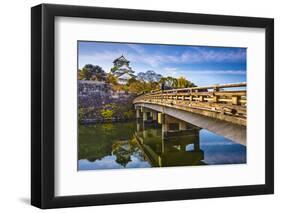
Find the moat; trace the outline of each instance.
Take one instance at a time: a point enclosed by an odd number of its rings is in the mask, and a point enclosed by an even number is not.
[[[215,134],[204,129],[201,129],[188,123],[184,122],[187,128],[183,130],[179,130],[176,124],[168,131],[164,131],[164,124],[154,123],[156,122],[130,121],[129,122],[111,123],[88,125],[79,125],[79,137],[78,170],[120,169],[121,168],[141,168],[158,167],[181,166],[211,165],[230,164],[242,164],[246,163],[246,146],[234,142],[221,136]]]

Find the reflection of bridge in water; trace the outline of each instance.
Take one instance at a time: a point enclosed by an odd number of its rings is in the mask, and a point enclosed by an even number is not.
[[[164,134],[169,134],[173,129],[186,130],[183,125],[184,122],[177,122],[177,125],[173,120],[175,118],[192,124],[198,127],[203,128],[241,144],[246,145],[246,133],[247,119],[246,110],[247,106],[246,83],[239,83],[235,84],[218,85],[207,87],[200,87],[176,89],[170,90],[158,91],[142,95],[135,98],[134,103],[136,110],[136,118],[142,118],[145,123],[149,118],[162,124],[164,129]]]
[[[136,139],[145,159],[148,160],[153,167],[181,166],[196,165],[201,165],[206,164],[201,160],[204,160],[204,152],[200,148],[199,138],[199,134],[200,128],[194,126],[187,123],[166,115],[164,120],[160,120],[160,125],[150,116],[147,117],[147,120],[143,121],[138,120],[137,125],[137,130],[135,134]]]

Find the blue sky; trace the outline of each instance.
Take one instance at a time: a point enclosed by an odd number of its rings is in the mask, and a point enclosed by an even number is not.
[[[86,64],[100,65],[107,73],[112,68],[114,59],[121,56],[122,54],[130,61],[130,65],[135,72],[135,74],[149,70],[153,70],[161,75],[166,76],[178,77],[183,76],[185,77],[199,86],[217,84],[240,82],[246,82],[246,48],[226,47],[191,46],[175,45],[143,44],[120,43],[100,42],[92,42],[78,41],[78,67],[81,68]]]

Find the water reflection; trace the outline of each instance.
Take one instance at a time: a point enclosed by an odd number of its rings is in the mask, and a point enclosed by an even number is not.
[[[142,123],[137,125],[139,125],[135,134],[136,141],[137,141],[140,148],[144,154],[146,160],[154,167],[181,166],[195,165],[199,165],[206,164],[202,161],[204,158],[204,152],[200,148],[199,137],[199,133],[200,129],[196,127],[190,127],[184,130],[180,130],[176,127],[172,127],[172,130],[170,130],[164,125],[159,126],[153,123],[151,124]]]
[[[166,117],[162,122],[146,121],[133,121],[124,123],[104,124],[99,124],[88,126],[79,126],[79,155],[78,170],[114,169],[127,168],[167,167],[172,166],[211,165],[218,164],[238,164],[246,162],[246,147],[242,145],[234,143],[226,138],[216,135],[206,130],[194,126],[188,123],[180,121],[170,117]]]

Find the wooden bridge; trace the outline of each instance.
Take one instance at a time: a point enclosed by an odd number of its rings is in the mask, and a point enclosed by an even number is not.
[[[141,95],[135,98],[133,102],[137,111],[137,117],[139,117],[140,113],[154,112],[159,113],[166,114],[173,117],[193,124],[199,127],[206,129],[230,139],[236,142],[246,145],[247,108],[247,100],[246,83],[234,83],[232,84],[217,85],[202,87],[197,87],[155,91]]]

